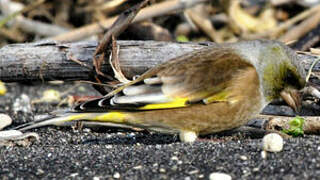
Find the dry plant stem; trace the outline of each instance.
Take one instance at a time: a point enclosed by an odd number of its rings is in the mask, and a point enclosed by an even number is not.
[[[303,12],[297,15],[292,18],[281,24],[276,28],[272,30],[264,32],[265,33],[254,34],[244,35],[243,38],[250,39],[254,39],[264,37],[272,37],[273,39],[277,37],[278,37],[279,34],[287,29],[298,22],[312,15],[312,14],[317,12],[320,11],[320,5],[318,5],[314,7],[306,10]]]
[[[21,10],[13,13],[0,21],[0,28],[2,28],[2,26],[3,26],[9,21],[16,17],[16,16],[21,14],[24,13],[28,12],[28,11],[32,10],[38,6],[44,3],[46,1],[44,0],[39,0],[34,3],[28,6],[27,6]]]
[[[130,82],[123,74],[121,70],[119,59],[118,54],[119,56],[119,48],[121,48],[117,46],[116,40],[114,36],[112,36],[112,52],[110,58],[109,63],[111,67],[112,68],[115,75],[115,78],[121,82],[122,83],[126,83]]]
[[[105,11],[109,11],[114,9],[125,2],[129,0],[111,0],[113,1],[108,1],[104,3],[104,4],[97,8],[100,10]]]
[[[110,43],[111,38],[112,36],[116,37],[122,33],[129,25],[136,16],[137,14],[140,10],[143,7],[147,4],[149,0],[145,0],[145,1],[131,8],[120,15],[117,19],[112,25],[104,36],[96,50],[95,55],[98,55],[104,52],[106,52],[107,48]]]
[[[98,84],[92,84],[92,87],[96,90],[102,95],[104,96],[104,95],[108,94],[108,91],[103,87],[102,83],[98,77],[96,76],[94,76],[94,78],[97,83]]]
[[[260,114],[259,119],[264,119],[268,120],[267,124],[266,125],[266,130],[276,130],[279,128],[284,129],[288,129],[289,127],[289,121],[292,120],[293,117],[278,116],[265,115],[261,115]],[[320,117],[316,116],[303,116],[302,119],[303,117],[305,121],[304,122],[303,129],[305,134],[320,134]]]
[[[320,22],[320,9],[319,12],[316,13],[312,16],[311,16],[298,25],[288,31],[283,35],[280,37],[280,41],[285,42],[287,42],[299,39],[304,35],[316,27]]]
[[[105,77],[105,76],[101,71],[101,66],[108,52],[108,46],[110,45],[112,37],[116,37],[122,33],[129,25],[135,17],[142,7],[143,7],[147,4],[149,0],[146,0],[141,3],[133,7],[122,13],[112,25],[105,35],[104,36],[96,50],[93,56],[94,58],[94,63],[95,71],[100,75]],[[96,56],[101,54],[100,58],[96,58]]]
[[[53,24],[49,24],[32,20],[24,17],[22,16],[17,16],[12,20],[14,25],[18,27],[24,31],[24,32],[33,33],[37,35],[45,36],[46,37],[55,36],[59,34],[68,32],[69,30],[65,28]],[[0,21],[5,18],[4,16],[0,16]]]
[[[67,58],[74,62],[79,64],[80,65],[84,67],[86,67],[86,68],[91,70],[93,68],[89,66],[91,65],[88,65],[88,64],[77,59],[72,56],[72,53],[71,53],[67,55]]]
[[[127,1],[129,0],[112,0],[110,1],[105,2],[102,4],[100,3],[95,5],[89,6],[84,8],[84,10],[88,12],[89,11],[95,11],[97,10],[107,12],[115,9],[122,4]]]
[[[271,0],[270,2],[273,6],[277,6],[289,3],[293,3],[292,2],[297,0]]]
[[[0,28],[0,36],[3,36],[8,39],[12,40],[16,42],[20,42],[24,41],[25,38],[24,37],[22,34],[16,31],[9,30],[5,28]]]
[[[310,48],[310,52],[318,56],[319,56],[320,56],[320,49],[316,48]],[[320,58],[320,57],[319,57],[319,58]]]
[[[310,85],[308,86],[303,89],[303,93],[306,94],[308,94],[319,99],[320,99],[320,93],[318,89]]]
[[[186,12],[195,25],[201,29],[202,31],[206,33],[206,35],[210,37],[210,39],[214,41],[215,42],[219,43],[223,42],[219,35],[218,37],[216,31],[211,22],[208,18],[201,16],[201,14],[198,14],[191,9],[187,9]]]
[[[313,67],[319,62],[320,58],[320,57],[317,57],[312,64],[309,70],[308,71],[306,78],[306,82],[308,82],[310,77],[311,76]]]
[[[146,8],[142,9],[138,14],[133,22],[136,22],[159,16],[166,14],[170,12],[180,10],[191,7],[196,4],[197,4],[209,1],[207,0],[192,0],[187,3],[183,3],[179,0],[171,0],[169,1],[165,1],[161,3],[156,4]],[[60,35],[50,38],[57,41],[75,41],[87,38],[95,34],[103,32],[104,29],[101,29],[101,25],[105,28],[109,28],[116,19],[118,17],[114,17],[109,19],[108,19],[82,27]]]

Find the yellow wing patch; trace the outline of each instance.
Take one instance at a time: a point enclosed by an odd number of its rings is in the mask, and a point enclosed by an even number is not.
[[[188,106],[188,103],[187,103],[189,99],[187,98],[175,98],[175,100],[167,103],[150,104],[146,105],[137,109],[141,110],[145,110],[162,109],[175,108],[179,108]]]
[[[105,121],[117,123],[121,123],[125,121],[126,116],[127,115],[121,112],[107,112],[105,113],[84,113],[72,115],[68,117],[65,121],[83,120],[101,121]]]
[[[65,121],[70,121],[84,119],[88,116],[88,113],[83,113],[81,114],[77,114],[69,116],[67,120]]]
[[[206,105],[207,104],[218,102],[224,102],[228,103],[233,104],[237,102],[238,102],[238,100],[234,98],[230,98],[230,93],[227,92],[229,91],[223,91],[219,93],[218,93],[208,97],[208,98],[203,99],[203,101]]]
[[[203,101],[205,104],[209,104],[215,102],[228,102],[227,95],[228,97],[228,93],[226,91],[222,91],[222,92],[213,95],[208,97],[208,98],[203,99]]]
[[[110,112],[106,113],[96,116],[93,118],[92,119],[92,120],[101,121],[105,121],[117,123],[121,123],[124,122],[126,115],[124,113],[118,112]]]

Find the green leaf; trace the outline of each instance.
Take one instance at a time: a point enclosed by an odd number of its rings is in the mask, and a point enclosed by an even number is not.
[[[297,116],[296,117],[290,120],[289,123],[289,128],[287,129],[282,130],[282,132],[286,133],[286,134],[294,136],[294,137],[301,136],[304,134],[303,128],[304,122],[304,118]]]

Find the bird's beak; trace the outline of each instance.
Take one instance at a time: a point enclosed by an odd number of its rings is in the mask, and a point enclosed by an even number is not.
[[[291,87],[288,87],[280,92],[280,95],[285,102],[293,109],[296,111],[294,112],[299,112],[301,108],[301,96],[298,90]]]

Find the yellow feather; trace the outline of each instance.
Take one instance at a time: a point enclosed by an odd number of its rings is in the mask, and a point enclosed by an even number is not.
[[[78,114],[67,117],[69,118],[65,121],[70,121],[83,119],[87,117],[89,115],[86,113],[82,113],[84,114]]]
[[[126,115],[124,113],[118,112],[107,112],[109,113],[104,113],[104,114],[93,117],[92,120],[101,121],[106,121],[110,122],[119,123],[124,122]]]
[[[166,103],[153,104],[149,104],[144,106],[138,109],[145,110],[160,109],[177,108],[182,107],[186,107],[187,105],[188,98],[176,98],[174,101]]]
[[[205,104],[209,104],[215,102],[228,102],[227,95],[228,97],[228,93],[225,91],[223,91],[217,94],[214,94],[214,95],[207,98],[203,99],[203,101]]]

